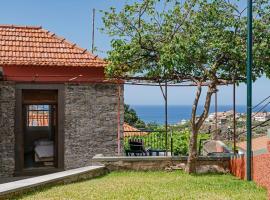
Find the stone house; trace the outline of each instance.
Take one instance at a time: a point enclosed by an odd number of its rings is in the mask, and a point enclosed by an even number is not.
[[[117,137],[123,126],[123,85],[117,84],[105,80],[104,69],[106,65],[105,61],[61,37],[39,27],[34,27],[7,25],[0,25],[0,177],[43,174],[90,165],[92,157],[96,154],[115,155],[119,149]]]

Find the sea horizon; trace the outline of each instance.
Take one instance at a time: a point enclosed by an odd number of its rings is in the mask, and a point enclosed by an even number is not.
[[[164,124],[165,118],[165,106],[163,105],[144,105],[140,104],[136,105],[134,104],[130,104],[130,107],[134,109],[141,120],[142,120],[146,123],[151,123]],[[192,105],[168,105],[168,123],[171,124],[175,124],[179,123],[183,120],[189,120],[191,116],[191,113]],[[233,110],[233,105],[218,105],[217,109],[219,113],[220,112],[223,112],[231,110]],[[246,113],[246,105],[236,105],[236,112],[239,113]],[[198,110],[197,114],[201,114],[203,111],[204,106],[202,105],[198,105],[197,111]],[[211,105],[210,107],[209,114],[215,112],[215,105]],[[269,111],[269,108],[266,108],[265,111]]]
[[[163,107],[166,105],[162,104],[128,104],[126,105],[135,106],[163,106]],[[194,105],[190,104],[171,104],[167,106],[191,106],[191,107]],[[229,106],[233,107],[233,105],[221,104],[217,105],[220,106]],[[235,106],[247,106],[243,104],[242,104],[238,104]],[[199,104],[198,106],[204,106],[203,104]],[[216,105],[212,105],[210,106],[214,106]]]

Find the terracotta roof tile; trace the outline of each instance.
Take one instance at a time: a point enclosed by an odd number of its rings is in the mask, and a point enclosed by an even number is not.
[[[149,134],[146,132],[141,131],[138,129],[132,126],[127,123],[124,123],[123,127],[124,131],[124,137],[139,136],[144,136]]]
[[[254,138],[252,140],[252,150],[255,151],[262,149],[267,148],[267,143],[270,139],[270,138],[267,137],[269,136],[260,136],[262,137]],[[241,142],[237,143],[237,146],[244,150],[246,150],[246,141]]]
[[[39,27],[22,26],[6,25],[0,25],[0,65],[32,65],[55,66],[67,66],[90,67],[104,67],[106,64],[106,62],[100,58],[97,57],[86,50],[81,48],[65,39]]]

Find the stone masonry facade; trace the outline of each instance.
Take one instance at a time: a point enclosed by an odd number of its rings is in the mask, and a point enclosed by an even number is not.
[[[102,154],[108,156],[116,155],[117,151],[118,104],[118,86],[114,84],[65,84],[65,101],[60,103],[64,103],[65,107],[64,114],[65,123],[64,121],[64,161],[65,169],[69,169],[86,166],[91,164],[92,157],[97,154]],[[0,84],[0,177],[8,177],[13,176],[15,168],[15,91],[16,83],[2,81]],[[123,96],[123,86],[120,86],[120,123],[121,133],[122,133],[124,117]]]
[[[15,119],[15,84],[10,82],[0,82],[0,177],[6,177],[13,176],[15,168],[15,135],[14,131]]]
[[[110,155],[116,155],[117,151],[118,104],[119,92],[117,84],[65,84],[65,123],[64,125],[65,139],[64,143],[65,147],[64,159],[65,169],[69,169],[86,166],[91,164],[92,157],[97,154]],[[123,95],[123,86],[120,86],[120,115],[121,133],[124,118]]]

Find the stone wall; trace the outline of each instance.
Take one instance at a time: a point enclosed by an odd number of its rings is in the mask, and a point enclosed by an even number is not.
[[[65,123],[64,127],[65,137],[65,152],[64,156],[65,164],[65,169],[68,169],[90,165],[92,157],[96,154],[113,155],[117,154],[117,129],[118,93],[118,86],[113,84],[83,84],[79,85],[73,84],[67,84],[65,87]],[[121,86],[121,128],[122,130],[124,108],[123,107],[123,87]]]
[[[15,168],[15,135],[14,131],[15,119],[15,84],[14,84],[10,82],[4,82],[0,81],[0,177],[5,177],[12,176],[14,172]]]
[[[93,158],[93,162],[105,165],[110,171],[129,170],[146,170],[144,171],[153,170],[161,170],[184,169],[187,161],[187,156],[164,157],[166,156],[133,156],[127,157],[123,156],[115,157],[109,157],[98,155]],[[196,168],[197,173],[209,173],[213,172],[218,173],[225,173],[229,172],[229,164],[230,158],[220,157],[199,157]]]

